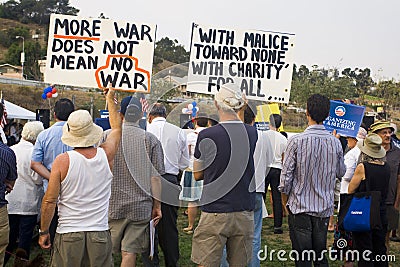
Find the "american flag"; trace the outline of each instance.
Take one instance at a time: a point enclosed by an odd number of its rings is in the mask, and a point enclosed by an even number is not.
[[[149,106],[149,105],[147,100],[144,96],[140,98],[140,100],[142,107],[142,111],[143,113],[147,113]]]
[[[7,126],[7,120],[6,122],[7,114],[5,103],[3,98],[2,91],[1,93],[1,104],[3,105],[4,109],[3,115],[1,119],[0,125],[3,129],[5,126],[6,124]]]

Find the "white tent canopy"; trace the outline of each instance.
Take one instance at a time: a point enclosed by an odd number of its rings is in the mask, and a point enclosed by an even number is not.
[[[21,119],[32,120],[36,120],[36,115],[35,113],[24,108],[14,104],[8,101],[4,100],[4,104],[7,112],[7,119]]]

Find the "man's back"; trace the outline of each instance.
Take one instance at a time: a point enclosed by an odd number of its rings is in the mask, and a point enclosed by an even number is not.
[[[195,158],[201,160],[205,166],[204,173],[204,186],[201,201],[202,205],[201,210],[208,212],[231,212],[249,210],[254,210],[254,193],[249,193],[249,188],[254,188],[254,185],[250,186],[254,173],[254,162],[253,157],[256,141],[257,143],[257,132],[255,128],[244,124],[239,121],[233,122],[224,122],[201,131],[198,138],[195,151]]]
[[[333,213],[334,190],[335,184],[335,178],[344,176],[345,169],[343,159],[343,152],[339,140],[325,130],[324,125],[311,125],[304,132],[289,139],[287,148],[285,152],[280,188],[282,193],[289,195],[288,204],[289,209],[293,214],[304,213],[319,217],[330,217]]]
[[[35,144],[34,149],[32,156],[32,160],[36,161],[41,162],[49,169],[51,169],[51,165],[54,160],[59,154],[63,153],[72,149],[72,148],[66,145],[61,142],[62,131],[62,127],[65,122],[56,122],[54,125],[40,133]]]
[[[151,177],[158,176],[164,174],[163,151],[160,143],[154,135],[145,131],[138,126],[132,123],[124,122],[121,143],[114,160],[114,178],[112,182],[112,188],[110,202],[110,218],[115,219],[127,218],[134,221],[150,220],[153,203],[151,188]]]
[[[69,163],[68,172],[65,178],[61,183],[58,207],[59,211],[59,221],[57,233],[65,233],[85,231],[103,231],[108,230],[108,207],[111,188],[112,173],[108,164],[106,164],[107,160],[106,154],[102,148],[97,148],[97,154],[92,158],[88,158],[76,151],[71,151],[67,152],[69,157]]]
[[[0,143],[0,197],[0,207],[2,207],[8,203],[5,199],[6,185],[5,180],[13,181],[17,178],[16,159],[15,153],[6,145],[1,142]]]
[[[176,126],[170,123],[166,122],[166,118],[158,117],[153,119],[152,123],[147,125],[147,131],[155,135],[161,142],[164,154],[165,160],[164,159],[166,173],[178,174],[179,169],[186,169],[189,165],[189,155],[187,143],[186,139],[186,135],[183,130]]]

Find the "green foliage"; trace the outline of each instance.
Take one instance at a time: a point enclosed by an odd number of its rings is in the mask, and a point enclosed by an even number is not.
[[[308,97],[312,94],[319,93],[324,95],[331,99],[340,99],[349,98],[351,99],[355,97],[355,87],[351,79],[347,77],[339,75],[339,71],[336,69],[319,69],[318,66],[313,66],[311,72],[306,66],[302,65],[298,68],[294,65],[291,95],[291,101],[304,106]]]
[[[26,27],[17,27],[15,28],[10,28],[4,31],[0,31],[0,45],[6,48],[8,48],[14,43],[18,43],[22,41],[18,39],[16,39],[16,36],[22,36],[26,39],[29,35],[29,29]]]
[[[398,106],[400,101],[400,83],[393,80],[388,80],[390,81],[383,81],[379,82],[376,89],[377,95],[379,97],[383,98],[385,106],[390,107],[394,106]]]
[[[79,10],[69,5],[69,0],[22,0],[19,2],[12,0],[7,1],[7,2],[0,4],[0,17],[3,18],[19,21],[23,23],[35,23],[41,25],[49,25],[49,20],[50,14],[55,13],[59,14],[72,15],[77,15]]]
[[[44,57],[47,52],[43,49],[42,49],[39,43],[30,41],[25,41],[25,53],[24,74],[25,78],[30,79],[41,80],[41,76],[37,62],[37,60]],[[19,65],[21,64],[20,60],[20,56],[22,51],[22,43],[21,42],[17,43],[13,43],[9,48],[6,55],[6,62],[13,65]]]
[[[154,64],[158,64],[162,62],[162,60],[167,60],[176,63],[183,63],[188,61],[189,59],[189,52],[187,52],[183,46],[179,44],[177,40],[172,40],[167,37],[164,37],[156,43],[154,55]]]

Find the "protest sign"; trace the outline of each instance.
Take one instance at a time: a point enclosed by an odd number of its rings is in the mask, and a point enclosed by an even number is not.
[[[330,100],[330,111],[329,115],[323,122],[323,124],[328,131],[336,130],[338,134],[348,137],[356,137],[364,115],[365,107],[346,103],[337,101]]]
[[[152,69],[156,29],[155,25],[149,24],[118,21],[107,19],[87,18],[72,16],[52,14],[50,20],[45,79],[45,83],[98,88],[105,88],[110,84],[117,90],[149,93]]]
[[[269,104],[259,105],[256,108],[257,113],[256,114],[255,121],[255,125],[258,130],[264,131],[269,130],[269,118],[271,114],[280,114],[280,112],[279,107],[277,103],[273,103]],[[283,131],[283,123],[282,123],[279,129],[281,131]]]
[[[289,34],[265,31],[245,30],[233,30],[210,27],[193,23],[187,91],[208,94],[215,94],[219,86],[225,83],[236,83],[246,95],[248,99],[272,102],[288,103],[290,95],[293,67],[294,34]]]

